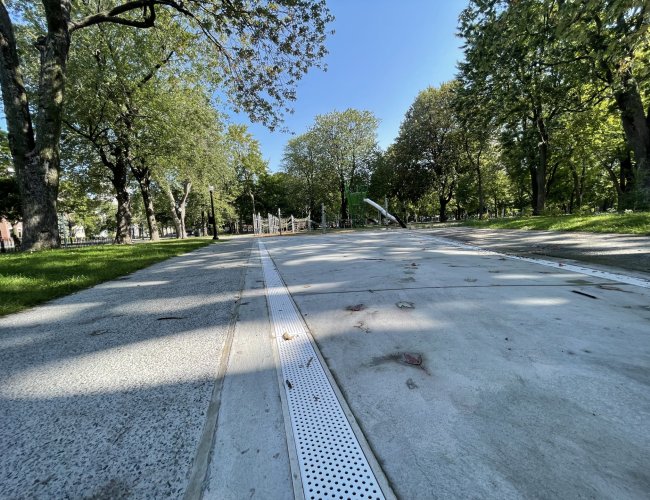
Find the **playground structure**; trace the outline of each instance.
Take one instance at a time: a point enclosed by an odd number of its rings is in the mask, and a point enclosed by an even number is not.
[[[354,192],[347,191],[349,219],[341,220],[337,217],[332,220],[328,219],[325,205],[321,205],[321,221],[317,222],[311,219],[311,212],[304,218],[296,218],[292,215],[284,218],[278,208],[278,216],[268,213],[265,218],[259,213],[253,215],[253,230],[256,235],[292,233],[307,231],[317,228],[324,231],[329,227],[360,227],[365,226],[368,220],[381,224],[382,216],[389,221],[400,225],[403,229],[408,226],[398,217],[388,212],[387,207],[383,207],[372,200],[366,197],[367,191],[363,190]],[[377,210],[378,220],[376,221],[367,216],[367,208],[364,203]]]
[[[310,230],[310,221],[309,216],[305,218],[296,218],[292,215],[289,217],[283,218],[280,211],[278,209],[278,216],[267,214],[267,217],[262,217],[260,213],[253,215],[253,223],[254,231],[255,235],[270,234],[295,233]]]
[[[407,227],[405,223],[395,216],[389,213],[386,209],[375,202],[367,198],[364,198],[363,201],[368,204],[375,208],[385,217],[394,222],[398,224],[403,228]]]

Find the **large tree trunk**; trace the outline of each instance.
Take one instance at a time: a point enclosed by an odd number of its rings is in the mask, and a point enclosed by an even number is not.
[[[118,157],[112,168],[113,175],[111,179],[116,192],[116,198],[118,203],[116,217],[117,225],[115,239],[115,243],[120,244],[131,244],[132,242],[130,230],[132,219],[130,195],[127,188],[127,175],[128,171],[126,162]]]
[[[635,190],[638,196],[638,201],[643,208],[650,206],[650,113],[646,116],[638,86],[630,70],[626,70],[620,90],[613,93],[620,112],[622,125],[628,146],[633,153],[636,166],[635,179]]]
[[[171,209],[170,210],[171,217],[176,230],[177,238],[182,238],[184,233],[182,224],[178,213],[176,201],[170,185],[164,181],[164,190],[169,200]]]
[[[630,154],[628,150],[625,155],[620,157],[619,162],[620,168],[618,174],[614,169],[613,165],[605,163],[604,167],[607,171],[617,195],[617,211],[622,212],[626,209],[631,208],[634,206],[632,193],[634,185],[634,174]]]
[[[119,147],[105,149],[99,146],[97,150],[103,164],[112,172],[111,182],[115,190],[115,194],[117,202],[115,243],[120,244],[128,244],[132,243],[130,228],[132,220],[130,195],[127,188],[128,180],[128,168],[125,156],[122,149]],[[110,158],[108,151],[110,151]]]
[[[58,194],[60,161],[59,152],[66,63],[70,42],[68,23],[70,16],[70,2],[51,2],[43,2],[47,21],[47,35],[39,38],[35,45],[40,53],[40,67],[37,109],[35,124],[37,135],[33,132],[28,101],[21,72],[11,20],[4,4],[0,3],[0,80],[9,136],[9,143],[13,158],[20,190],[23,221],[23,236],[22,249],[35,250],[57,247],[59,243],[56,203]]]
[[[447,207],[448,201],[445,196],[439,196],[439,221],[442,222],[446,222],[448,218],[447,215]]]
[[[131,164],[131,171],[138,182],[143,200],[150,237],[151,241],[160,241],[160,235],[158,225],[156,220],[153,199],[151,195],[151,171],[146,165],[139,168],[135,167]]]

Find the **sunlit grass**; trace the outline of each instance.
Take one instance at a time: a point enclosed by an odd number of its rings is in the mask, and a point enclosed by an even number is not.
[[[191,239],[137,244],[125,246],[111,245],[87,247],[74,249],[61,249],[30,253],[18,253],[0,254],[0,316],[12,313],[124,275],[172,257],[186,253],[211,243],[210,238],[193,238]]]
[[[524,217],[508,219],[470,220],[464,221],[460,225],[473,227],[532,230],[577,231],[600,233],[608,233],[650,235],[650,212],[638,212],[626,214],[578,215]]]

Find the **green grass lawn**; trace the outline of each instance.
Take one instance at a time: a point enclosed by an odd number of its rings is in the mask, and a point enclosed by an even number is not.
[[[530,230],[577,231],[600,233],[612,233],[627,234],[650,235],[650,212],[638,212],[627,214],[608,214],[583,216],[579,215],[548,216],[526,217],[507,219],[473,220],[464,221],[459,225],[472,227],[489,228]]]
[[[127,245],[110,245],[87,247],[72,249],[60,249],[30,253],[14,253],[0,254],[0,316],[16,312],[21,310],[124,275],[172,257],[186,253],[212,243],[212,238],[193,238],[189,239]]]

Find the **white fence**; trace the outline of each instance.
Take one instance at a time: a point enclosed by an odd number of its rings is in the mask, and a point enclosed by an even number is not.
[[[310,218],[303,218],[299,219],[292,216],[285,218],[276,216],[271,214],[267,214],[267,217],[263,217],[258,213],[253,216],[254,233],[259,235],[266,234],[271,234],[294,233],[307,230],[310,230]]]

